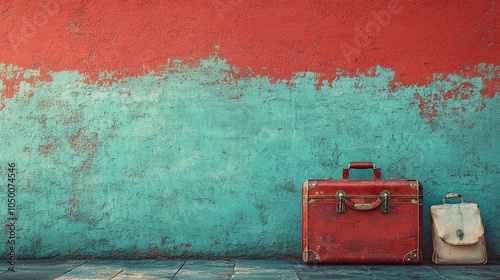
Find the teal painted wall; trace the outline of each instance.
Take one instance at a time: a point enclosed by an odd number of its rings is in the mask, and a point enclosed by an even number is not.
[[[447,192],[458,191],[469,201],[479,202],[482,212],[491,256],[499,256],[498,197],[500,134],[498,119],[500,99],[483,97],[479,91],[484,87],[483,80],[450,75],[446,81],[436,81],[424,86],[390,86],[395,74],[391,69],[376,67],[370,70],[370,75],[342,76],[320,87],[314,73],[300,73],[290,80],[271,83],[267,77],[233,78],[234,68],[215,56],[194,67],[177,65],[159,73],[127,78],[110,84],[86,83],[84,76],[75,71],[50,72],[52,80],[35,84],[21,83],[18,92],[13,98],[4,100],[5,108],[1,111],[2,179],[7,182],[7,163],[16,163],[17,255],[24,258],[81,257],[109,257],[130,258],[153,257],[301,257],[301,183],[309,178],[340,177],[342,168],[352,161],[373,161],[382,169],[382,178],[414,178],[423,181],[425,200],[425,238],[427,253],[430,253],[429,206],[438,203]],[[468,99],[444,97],[441,93],[458,90],[462,83],[470,83]],[[10,69],[3,64],[1,72],[37,76],[37,70]],[[0,251],[7,252],[6,242],[0,242]],[[0,237],[6,241],[9,231],[3,231]],[[5,208],[1,213],[4,221],[8,218]],[[478,65],[491,70],[498,66]],[[434,107],[434,116],[425,112]]]

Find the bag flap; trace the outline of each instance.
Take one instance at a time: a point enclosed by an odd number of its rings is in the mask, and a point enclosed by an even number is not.
[[[452,245],[473,245],[480,241],[484,236],[484,230],[478,206],[476,203],[461,203],[459,204],[450,204],[436,205],[431,207],[431,215],[433,226],[437,235],[446,243]]]

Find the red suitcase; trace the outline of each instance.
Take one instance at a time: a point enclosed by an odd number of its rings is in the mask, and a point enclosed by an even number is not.
[[[303,185],[302,216],[302,244],[303,260],[307,263],[419,263],[422,258],[422,185],[416,180],[382,180],[380,169],[376,168],[371,162],[352,162],[343,172],[342,180],[327,179],[323,180],[308,180]],[[349,169],[374,169],[374,180],[355,180],[349,179]]]

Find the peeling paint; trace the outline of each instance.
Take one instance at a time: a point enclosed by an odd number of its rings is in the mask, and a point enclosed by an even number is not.
[[[452,3],[445,2],[429,4],[417,2],[392,0],[348,3],[349,5],[326,1],[317,4],[295,1],[273,5],[262,1],[224,5],[230,9],[220,18],[221,9],[209,1],[191,1],[183,5],[167,2],[146,1],[142,3],[126,2],[111,2],[102,7],[94,2],[52,0],[46,7],[32,1],[4,3],[4,23],[0,27],[0,34],[7,34],[7,39],[0,41],[0,48],[12,51],[0,53],[0,61],[27,69],[40,65],[47,71],[79,70],[91,81],[106,85],[130,76],[138,76],[160,71],[176,60],[196,68],[200,61],[216,54],[235,67],[242,76],[269,76],[271,81],[288,80],[297,73],[311,70],[330,82],[340,72],[367,74],[375,64],[395,70],[395,81],[406,86],[413,84],[423,86],[435,73],[458,74],[482,62],[500,65],[498,37],[499,13],[495,3],[484,1]],[[346,44],[355,49],[347,57],[343,48]],[[9,85],[6,95],[10,97],[15,93],[15,86]],[[488,90],[484,93],[491,97],[494,91]]]
[[[5,118],[2,124],[5,129],[22,131],[29,136],[2,134],[2,141],[9,144],[4,157],[15,159],[32,181],[30,190],[18,195],[33,207],[24,208],[24,215],[37,217],[41,231],[25,231],[25,240],[43,240],[35,257],[58,255],[75,257],[128,255],[142,258],[207,257],[240,257],[293,256],[300,253],[300,198],[296,190],[306,178],[338,177],[334,173],[348,161],[371,158],[385,169],[387,176],[415,178],[434,186],[428,190],[426,203],[432,203],[452,185],[469,185],[472,193],[479,184],[484,192],[497,181],[496,175],[483,168],[495,169],[496,162],[490,153],[500,147],[495,137],[498,97],[486,98],[480,93],[482,80],[449,75],[448,80],[437,80],[429,85],[391,88],[392,70],[377,67],[377,75],[344,77],[340,76],[331,84],[317,89],[314,73],[299,74],[289,82],[270,83],[267,78],[246,78],[230,84],[216,82],[231,75],[226,71],[232,67],[224,61],[209,59],[200,67],[185,67],[176,72],[133,77],[113,85],[88,84],[69,72],[52,73],[53,81],[33,87],[33,97],[14,96],[2,113]],[[485,217],[497,215],[485,196]],[[33,244],[27,241],[18,253],[28,255]],[[89,246],[85,245],[104,236],[108,241]],[[450,157],[464,158],[462,163],[448,164]],[[494,231],[496,226],[485,221],[485,226]],[[481,163],[480,167],[469,167],[468,162]],[[35,146],[38,153],[25,152]],[[46,202],[57,206],[47,209]],[[488,149],[478,149],[479,142]],[[497,244],[490,242],[493,251]],[[354,138],[348,135],[365,135]]]
[[[72,135],[68,136],[70,143],[72,148],[81,153],[86,154],[93,157],[98,150],[100,145],[98,134],[94,132],[88,132],[86,127],[79,129],[76,135]]]

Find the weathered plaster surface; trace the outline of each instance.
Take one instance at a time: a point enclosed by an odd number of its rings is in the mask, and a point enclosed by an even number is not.
[[[448,87],[440,83],[422,87],[401,87],[395,91],[388,88],[394,74],[390,69],[376,68],[373,76],[342,77],[317,91],[314,73],[301,73],[288,82],[270,83],[266,77],[236,80],[228,73],[230,66],[224,61],[211,59],[194,68],[185,66],[166,70],[162,75],[127,78],[107,86],[85,83],[83,76],[75,72],[52,73],[52,81],[33,87],[26,85],[8,102],[2,113],[2,130],[17,132],[0,134],[4,143],[3,161],[15,161],[18,166],[19,255],[33,257],[68,256],[120,257],[227,256],[263,257],[300,255],[300,183],[309,178],[340,177],[340,168],[350,161],[372,160],[382,167],[384,177],[417,178],[425,185],[426,208],[435,203],[448,191],[460,191],[467,200],[480,202],[489,236],[493,236],[490,249],[496,251],[495,233],[499,231],[495,219],[499,209],[491,195],[495,193],[499,167],[495,157],[499,151],[497,112],[499,105],[498,98],[485,99],[480,95],[481,82],[474,83],[470,98],[433,100],[439,110],[431,124],[413,96],[432,97],[433,87]],[[487,105],[480,110],[474,110],[483,103]],[[460,82],[469,81],[455,77]]]
[[[500,141],[498,124],[500,67],[498,52],[498,7],[489,1],[421,4],[410,1],[377,1],[338,5],[331,1],[274,5],[247,1],[219,1],[176,5],[148,0],[142,4],[55,0],[23,5],[10,2],[0,5],[4,24],[0,25],[1,47],[10,51],[0,53],[0,107],[1,175],[6,179],[8,161],[18,165],[17,184],[18,227],[17,252],[19,257],[246,257],[250,258],[300,256],[301,182],[310,178],[341,177],[340,169],[351,161],[374,161],[382,170],[383,178],[416,178],[425,184],[425,247],[430,254],[429,206],[438,203],[447,192],[458,191],[468,200],[480,203],[491,257],[499,257],[498,194]],[[0,251],[7,251],[6,243],[0,242]],[[7,240],[7,229],[0,236]]]

